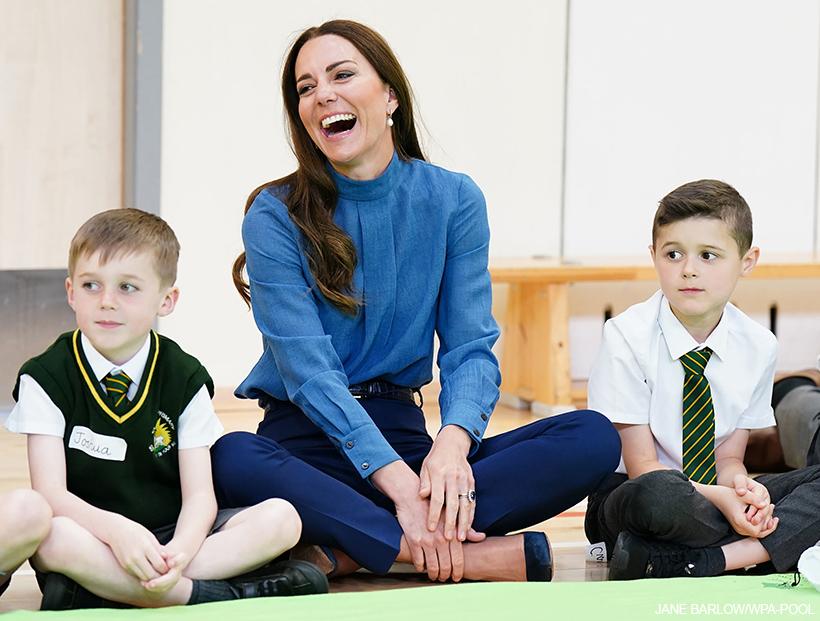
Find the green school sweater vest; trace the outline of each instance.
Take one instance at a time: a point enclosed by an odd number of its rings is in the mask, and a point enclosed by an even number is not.
[[[178,419],[189,402],[205,384],[213,397],[213,383],[205,368],[194,358],[184,352],[171,340],[151,332],[149,356],[137,391],[127,411],[119,416],[109,408],[106,393],[94,376],[82,349],[79,330],[61,335],[46,352],[26,362],[20,370],[13,396],[18,399],[19,375],[28,374],[36,380],[64,415],[66,424],[64,438],[68,491],[96,507],[123,515],[150,529],[176,523],[181,509],[181,491],[178,460]]]

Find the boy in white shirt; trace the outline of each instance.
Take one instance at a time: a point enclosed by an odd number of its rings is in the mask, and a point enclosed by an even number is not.
[[[10,431],[28,434],[28,453],[32,487],[46,498],[54,514],[50,532],[32,558],[32,564],[44,580],[42,609],[101,607],[117,603],[146,608],[263,596],[327,592],[327,579],[314,565],[301,561],[287,561],[263,567],[298,542],[302,524],[292,505],[276,498],[246,509],[218,511],[212,483],[209,447],[224,431],[212,407],[213,383],[204,367],[172,341],[151,331],[154,320],[172,313],[180,293],[175,283],[179,244],[171,228],[159,217],[134,209],[118,209],[97,214],[82,226],[72,241],[66,285],[69,303],[77,315],[78,330],[64,334],[44,353],[23,364],[13,395],[18,402],[5,424]],[[234,578],[262,567],[258,574]]]
[[[749,430],[775,425],[770,403],[777,351],[776,338],[728,302],[740,277],[749,275],[758,261],[759,249],[752,246],[752,217],[746,201],[729,185],[719,181],[703,180],[683,185],[662,199],[654,219],[651,252],[662,290],[642,304],[635,305],[605,325],[603,341],[592,367],[589,382],[589,407],[610,417],[622,439],[622,462],[608,484],[590,497],[585,527],[591,542],[604,541],[611,554],[610,579],[714,575],[771,560],[776,570],[785,571],[795,565],[801,552],[820,538],[820,467],[750,479],[742,462]]]

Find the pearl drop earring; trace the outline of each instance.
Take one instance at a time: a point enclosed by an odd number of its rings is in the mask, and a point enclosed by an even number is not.
[[[391,128],[394,124],[394,122],[392,118],[392,113],[390,112],[388,112],[387,126]]]

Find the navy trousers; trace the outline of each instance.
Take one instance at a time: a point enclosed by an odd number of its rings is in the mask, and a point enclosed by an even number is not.
[[[302,542],[330,546],[343,551],[362,566],[376,573],[386,573],[398,555],[402,533],[391,500],[373,487],[295,405],[274,400],[266,405],[266,414],[256,433],[238,432],[226,434],[212,448],[214,480],[219,507],[249,506],[273,497],[286,499],[296,507],[303,522]],[[575,505],[607,479],[620,462],[620,440],[612,424],[599,413],[585,410],[548,418],[484,440],[470,460],[476,482],[477,502],[473,528],[489,535],[501,535],[539,523]],[[360,402],[394,449],[417,474],[432,445],[421,409],[413,403],[382,398],[366,398]]]

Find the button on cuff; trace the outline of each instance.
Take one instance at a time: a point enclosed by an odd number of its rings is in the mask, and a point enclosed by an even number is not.
[[[477,403],[465,400],[461,400],[452,404],[442,416],[442,427],[449,424],[457,425],[465,430],[473,441],[473,445],[470,450],[468,456],[472,456],[476,451],[481,442],[487,427],[490,415],[487,411],[482,409]]]
[[[354,430],[341,439],[339,450],[355,469],[362,478],[367,478],[380,468],[385,465],[400,458],[375,425],[370,425]]]

